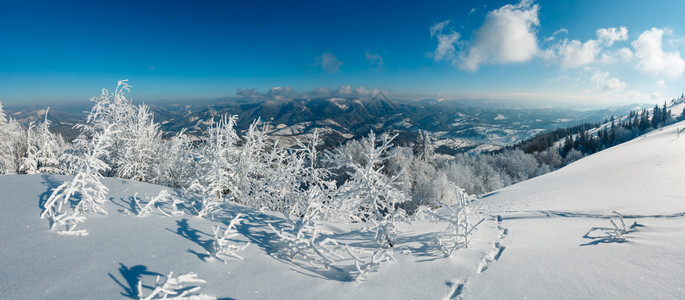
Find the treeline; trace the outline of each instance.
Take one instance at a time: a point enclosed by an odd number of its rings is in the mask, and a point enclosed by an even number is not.
[[[685,119],[685,110],[679,116],[673,116],[666,103],[664,105],[638,111],[631,111],[627,117],[620,118],[612,117],[603,123],[588,123],[566,128],[562,128],[539,134],[529,139],[497,151],[475,154],[459,154],[432,157],[430,165],[420,167],[412,165],[410,175],[416,178],[412,181],[404,180],[404,189],[409,189],[413,195],[417,196],[423,193],[412,188],[416,184],[429,186],[439,184],[444,178],[464,189],[471,194],[482,194],[522,181],[556,170],[583,157],[630,140],[651,130]],[[420,133],[416,143],[418,149],[431,149],[430,140]],[[419,174],[428,174],[434,181],[425,183]],[[685,97],[671,100],[671,105],[685,102]],[[400,161],[406,163],[411,160],[409,156],[405,155]],[[426,191],[420,197],[429,198],[430,192]],[[419,153],[414,151],[415,156]]]

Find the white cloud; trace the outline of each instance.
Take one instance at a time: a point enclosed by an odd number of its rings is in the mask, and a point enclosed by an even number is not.
[[[376,53],[372,53],[366,50],[365,55],[366,59],[369,61],[369,65],[370,67],[378,70],[382,69],[384,63],[383,59],[380,55]]]
[[[296,92],[293,88],[289,87],[272,87],[267,93],[266,95],[272,99],[277,100],[291,99],[296,97],[298,96],[298,92]]]
[[[626,86],[625,82],[620,81],[618,78],[613,78],[609,77],[609,73],[607,72],[595,71],[590,80],[595,83],[598,90],[610,92],[615,92],[623,90]]]
[[[656,83],[657,87],[664,88],[662,87],[666,87],[666,84],[664,80],[657,80]]]
[[[455,46],[460,36],[460,34],[456,32],[452,32],[449,34],[443,34],[441,33],[437,34],[438,41],[438,45],[433,55],[434,60],[437,61],[447,60],[454,64],[456,61],[456,50]]]
[[[244,89],[238,88],[236,92],[237,95],[247,97],[255,97],[260,95],[260,93],[254,88],[248,89]]]
[[[340,67],[343,63],[344,62],[339,61],[337,57],[330,53],[326,52],[324,52],[321,56],[316,58],[317,64],[319,66],[324,70],[328,72],[329,73],[334,73],[338,72]]]
[[[350,96],[352,93],[352,89],[350,85],[345,85],[340,87],[335,91],[336,96],[337,95],[344,96]]]
[[[375,96],[381,93],[386,93],[387,95],[387,92],[381,89],[366,89],[366,88],[362,86],[355,89],[354,92],[357,96],[364,97]]]
[[[685,62],[681,57],[679,51],[665,52],[662,48],[662,39],[664,34],[671,32],[666,32],[662,29],[653,28],[645,31],[634,41],[631,44],[635,50],[634,54],[638,61],[636,68],[646,73],[656,76],[664,76],[668,78],[677,78],[682,74],[685,69]]]
[[[438,23],[436,23],[430,27],[430,35],[431,37],[435,36],[435,34],[442,32],[442,31],[450,22],[450,20],[446,20]]]
[[[571,68],[583,66],[594,62],[596,55],[600,52],[601,48],[596,40],[589,40],[583,43],[577,40],[570,40],[565,39],[551,48],[554,54],[553,56],[557,59],[562,67],[567,68]]]
[[[622,48],[618,51],[606,50],[604,49],[611,46],[618,41],[625,41],[628,37],[628,31],[626,27],[621,27],[617,28],[601,28],[596,31],[597,39],[591,39],[584,42],[577,40],[571,40],[565,39],[561,40],[543,52],[543,57],[560,64],[563,68],[573,68],[588,65],[597,62],[608,64],[618,62],[619,60],[628,61],[632,56],[632,52],[626,48]]]
[[[539,24],[538,14],[539,6],[528,0],[523,0],[517,5],[506,5],[488,13],[482,26],[474,33],[475,39],[468,49],[467,54],[461,56],[459,68],[472,71],[478,70],[481,64],[526,62],[533,58],[539,52],[535,29]]]
[[[331,92],[329,89],[322,87],[316,89],[311,92],[312,96],[319,97],[323,97],[328,96],[332,93]]]
[[[552,41],[556,39],[556,36],[563,33],[564,34],[568,34],[568,30],[565,28],[560,28],[560,29],[554,32],[550,37],[546,38],[546,41]]]
[[[611,46],[614,42],[619,41],[623,41],[627,40],[628,36],[628,31],[626,27],[622,26],[618,28],[602,28],[596,31],[596,33],[599,42],[607,46]]]

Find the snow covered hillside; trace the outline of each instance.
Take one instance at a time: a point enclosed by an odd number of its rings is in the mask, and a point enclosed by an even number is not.
[[[447,226],[446,222],[432,222],[429,217],[401,225],[393,247],[394,262],[371,256],[362,250],[377,248],[372,244],[374,232],[365,232],[356,224],[322,222],[317,230],[356,249],[335,248],[341,259],[329,267],[280,253],[283,241],[277,234],[278,229],[288,228],[284,215],[226,203],[224,209],[232,218],[205,219],[187,213],[174,215],[169,204],[154,205],[149,215],[142,217],[136,215],[142,209],[134,203],[157,196],[165,187],[106,177],[101,181],[109,188],[108,201],[102,206],[110,215],[87,214],[89,220],[78,227],[90,234],[82,237],[56,234],[45,219],[41,219],[42,206],[55,188],[72,176],[52,175],[0,175],[0,299],[77,298],[134,299],[154,293],[156,275],[196,273],[203,281],[189,282],[185,286],[199,286],[201,290],[190,293],[241,299],[317,299],[322,298],[345,299],[534,298],[676,298],[685,294],[685,258],[685,144],[684,121],[652,132],[634,140],[587,157],[559,170],[494,192],[483,198],[479,218],[485,219],[473,234],[469,247],[459,249],[446,258],[436,242]],[[237,247],[218,256],[214,226],[220,226],[220,234],[239,213],[243,219],[223,242]],[[358,270],[359,261],[369,262],[366,274]],[[180,192],[171,190],[171,197],[181,198]]]

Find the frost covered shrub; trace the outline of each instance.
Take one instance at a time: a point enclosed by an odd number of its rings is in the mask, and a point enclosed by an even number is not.
[[[38,150],[36,146],[35,127],[32,121],[26,131],[26,151],[25,156],[21,158],[21,163],[19,169],[20,172],[27,174],[34,174],[38,172],[38,163],[37,154]]]
[[[51,123],[48,118],[49,107],[45,114],[45,119],[40,125],[36,126],[31,122],[26,130],[26,143],[25,147],[26,151],[24,155],[21,159],[21,164],[19,167],[19,171],[26,174],[45,173],[60,173],[60,165],[59,158],[63,153],[66,147],[64,141],[60,135],[53,134],[48,130]]]
[[[37,152],[36,154],[37,160],[38,171],[42,173],[54,173],[56,174],[61,173],[60,163],[60,159],[67,147],[65,142],[61,135],[51,133],[49,129],[51,123],[48,118],[49,107],[45,114],[45,120],[37,128],[36,136]]]
[[[117,167],[117,176],[134,180],[156,183],[159,179],[159,175],[156,168],[160,163],[158,154],[161,149],[161,134],[159,130],[159,125],[153,122],[153,116],[149,111],[149,107],[144,104],[134,108],[135,114],[125,125],[121,130],[126,130],[129,132],[124,136],[123,145],[123,151],[117,149],[118,156]]]
[[[40,218],[48,218],[51,222],[51,229],[57,229],[56,225],[64,225],[60,232],[73,232],[77,223],[85,221],[85,217],[79,216],[89,212],[108,214],[101,206],[107,199],[108,188],[101,183],[102,173],[110,167],[100,159],[107,156],[107,150],[112,142],[111,136],[113,132],[110,126],[101,131],[95,132],[90,140],[80,142],[87,147],[78,160],[78,171],[72,180],[64,183],[55,189],[45,203]],[[79,231],[79,235],[88,234],[84,231]],[[74,197],[77,193],[81,197]]]
[[[146,296],[144,294],[142,281],[138,281],[137,288],[138,289],[137,293],[140,300],[167,299],[189,299],[204,300],[217,299],[214,297],[197,293],[201,288],[195,285],[187,286],[189,284],[207,283],[206,281],[197,277],[196,273],[192,272],[185,274],[180,274],[174,277],[172,271],[163,278],[157,276],[153,290]]]
[[[392,146],[393,137],[382,135],[378,141],[373,131],[360,144],[364,146],[365,150],[362,154],[365,158],[361,160],[353,158],[350,152],[346,153],[340,150],[332,154],[329,160],[339,168],[345,168],[350,179],[338,188],[337,194],[332,200],[332,207],[340,221],[351,222],[365,222],[370,223],[372,228],[376,231],[376,241],[383,247],[392,247],[394,239],[397,233],[397,221],[403,217],[403,210],[398,209],[398,204],[408,200],[406,196],[394,186],[397,177],[387,177],[382,172],[384,162],[387,158],[387,152]],[[367,165],[362,165],[359,161],[366,161]]]
[[[189,187],[185,189],[185,194],[193,194],[199,197],[199,203],[200,207],[197,211],[198,216],[204,216],[220,211],[220,205],[224,198],[235,195],[238,190],[238,184],[237,163],[239,152],[237,144],[238,140],[238,136],[234,128],[238,117],[225,115],[217,122],[212,122],[206,130],[204,144],[197,148],[193,156],[197,159],[197,164],[193,180]]]
[[[190,184],[189,179],[195,176],[197,165],[195,158],[195,149],[189,138],[185,133],[185,129],[170,139],[161,142],[159,154],[159,161],[155,166],[155,172],[157,176],[156,180],[158,184],[176,188],[187,188]]]
[[[13,173],[18,172],[23,158],[27,151],[27,136],[26,131],[15,119],[11,118],[7,120],[0,104],[0,173]]]
[[[235,227],[242,221],[242,214],[237,214],[230,222],[226,229],[222,231],[220,226],[213,226],[213,232],[214,234],[213,253],[210,254],[226,263],[228,262],[223,257],[231,257],[243,260],[244,258],[236,253],[238,251],[243,251],[249,246],[250,242],[239,245],[231,243],[229,239],[233,238],[239,235]]]
[[[95,103],[87,118],[86,123],[77,125],[81,130],[79,141],[87,140],[95,133],[109,127],[112,133],[111,142],[107,150],[109,154],[101,159],[111,167],[105,175],[155,183],[159,179],[155,168],[159,162],[158,154],[160,149],[161,137],[158,124],[153,122],[153,116],[147,105],[134,106],[124,94],[131,89],[126,80],[120,80],[114,94],[103,88],[101,95],[90,99]],[[76,143],[76,151],[83,151],[83,145]]]

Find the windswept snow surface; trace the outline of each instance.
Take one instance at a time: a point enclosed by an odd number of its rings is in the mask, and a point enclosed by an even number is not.
[[[474,298],[478,299],[623,298],[678,298],[685,294],[685,185],[685,131],[678,137],[675,128],[685,128],[684,121],[580,160],[558,171],[502,189],[484,197],[482,216],[485,220],[475,233],[470,247],[456,251],[447,259],[433,246],[436,236],[447,224],[418,221],[401,225],[402,232],[393,249],[396,262],[383,264],[377,273],[371,273],[366,280],[356,281],[343,273],[280,257],[275,254],[279,241],[267,224],[281,226],[285,219],[278,213],[261,212],[235,205],[225,207],[231,217],[242,212],[245,221],[236,227],[240,235],[232,243],[251,242],[246,250],[239,253],[245,260],[228,260],[226,264],[205,254],[212,246],[212,225],[226,226],[231,218],[208,220],[189,215],[167,217],[156,211],[145,218],[133,215],[132,198],[137,192],[139,198],[155,197],[164,187],[111,178],[103,180],[110,189],[106,205],[109,215],[87,215],[88,221],[78,226],[90,232],[86,237],[64,236],[50,231],[47,221],[39,218],[41,202],[46,200],[52,189],[71,177],[52,175],[0,175],[0,299],[139,298],[135,285],[142,279],[144,292],[148,294],[157,274],[196,272],[206,283],[197,284],[203,294],[241,299],[439,299]],[[356,225],[327,223],[321,227],[347,243],[363,248],[372,239]],[[627,232],[618,239],[609,231],[592,227],[611,227],[612,210],[623,214]]]

